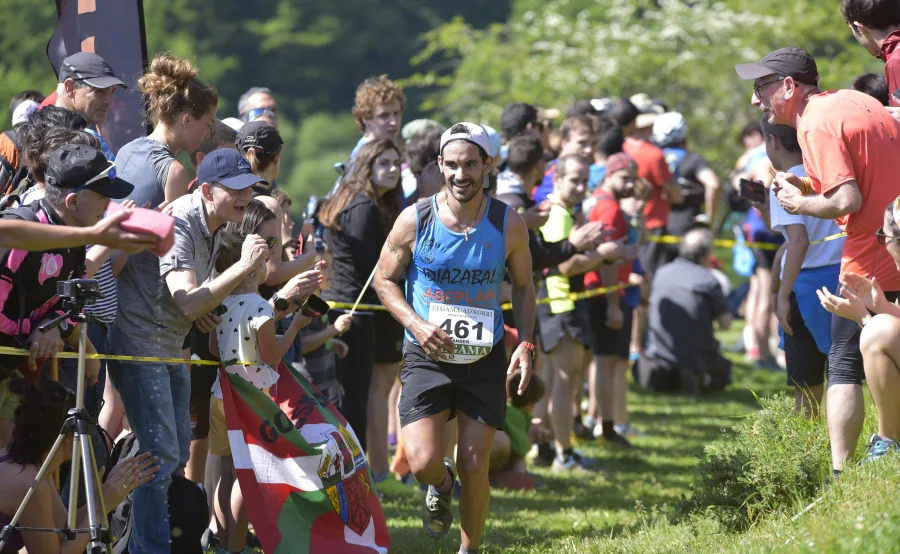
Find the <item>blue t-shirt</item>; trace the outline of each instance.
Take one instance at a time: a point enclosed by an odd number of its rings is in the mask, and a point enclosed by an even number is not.
[[[589,193],[596,189],[596,187],[600,185],[605,178],[606,172],[605,164],[595,164],[590,165],[588,188]]]

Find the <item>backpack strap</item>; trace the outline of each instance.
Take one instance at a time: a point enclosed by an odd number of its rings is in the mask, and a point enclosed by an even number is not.
[[[417,217],[417,236],[423,232],[427,226],[433,222],[435,215],[433,207],[432,197],[428,197],[417,201],[415,205]]]

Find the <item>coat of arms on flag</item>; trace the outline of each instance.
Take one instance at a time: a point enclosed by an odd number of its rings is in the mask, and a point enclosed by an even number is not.
[[[389,546],[388,531],[381,505],[373,488],[365,456],[352,429],[336,409],[299,373],[283,363],[278,368],[280,378],[267,395],[243,379],[220,370],[228,431],[235,467],[251,520],[266,554],[309,553],[326,552],[336,554],[386,553]]]

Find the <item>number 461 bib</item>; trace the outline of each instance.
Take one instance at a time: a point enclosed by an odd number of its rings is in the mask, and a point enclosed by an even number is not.
[[[455,346],[455,352],[449,355],[445,363],[462,364],[472,363],[482,358],[491,352],[494,341],[494,310],[464,306],[443,304],[434,302],[429,305],[429,322],[439,327],[452,338]]]

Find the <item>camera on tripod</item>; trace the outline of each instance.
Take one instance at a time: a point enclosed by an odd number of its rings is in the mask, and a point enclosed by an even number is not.
[[[94,305],[97,299],[103,299],[104,295],[100,292],[99,281],[92,279],[75,279],[66,281],[59,281],[57,284],[57,295],[65,302],[73,307],[81,307]]]

